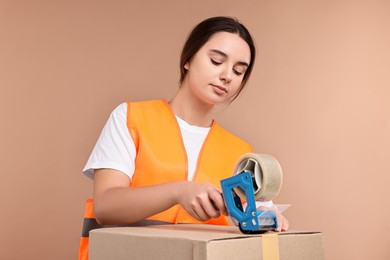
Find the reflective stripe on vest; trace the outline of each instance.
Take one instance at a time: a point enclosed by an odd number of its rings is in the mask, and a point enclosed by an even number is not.
[[[135,227],[153,225],[163,225],[170,224],[166,222],[160,221],[144,220],[136,223],[125,225],[102,225],[98,224],[95,218],[93,208],[93,200],[90,198],[88,198],[85,207],[84,220],[82,229],[82,233],[80,241],[79,252],[78,260],[88,260],[89,244],[89,232],[94,229],[100,228],[111,227]]]
[[[79,251],[78,258],[80,260],[88,260],[88,256],[89,236],[89,231],[92,230],[91,226],[87,223],[89,218],[90,219],[95,220],[96,224],[98,225],[95,219],[94,213],[93,210],[93,200],[91,199],[87,199],[86,202],[84,214],[84,220],[82,231],[82,235],[80,241]],[[88,227],[84,226],[85,225],[89,225]]]

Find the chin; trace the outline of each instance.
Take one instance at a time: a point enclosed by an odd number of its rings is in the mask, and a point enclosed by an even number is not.
[[[224,103],[226,100],[225,98],[217,97],[209,97],[206,99],[204,99],[204,103],[206,103],[206,104],[214,106],[220,104],[220,103]]]
[[[218,105],[224,103],[226,103],[229,99],[231,97],[226,94],[227,95],[218,95],[214,93],[212,93],[208,95],[204,95],[201,99],[201,102],[205,104],[206,105],[213,106]]]

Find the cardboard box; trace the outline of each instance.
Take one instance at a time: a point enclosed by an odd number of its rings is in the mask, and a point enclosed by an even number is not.
[[[95,229],[90,232],[90,239],[89,252],[91,260],[110,259],[140,259],[144,260],[153,259],[163,260],[167,259],[192,260],[227,260],[231,259],[238,260],[250,259],[269,260],[324,260],[324,254],[322,232],[307,232],[293,231],[278,233],[272,232],[260,235],[246,235],[241,233],[237,227],[231,226],[221,226],[190,224],[180,224],[178,225],[162,225],[142,227],[126,227]]]

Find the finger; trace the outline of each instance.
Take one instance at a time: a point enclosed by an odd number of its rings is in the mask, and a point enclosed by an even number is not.
[[[283,219],[282,231],[287,231],[289,228],[289,222],[284,216]]]
[[[215,192],[213,196],[212,198],[211,196],[212,203],[216,210],[218,210],[218,211],[226,216],[228,215],[227,211],[222,194],[219,192]]]
[[[199,205],[200,206],[195,209],[192,210],[193,214],[190,214],[198,220],[202,221],[206,221],[211,218],[206,212],[203,208],[203,207]]]
[[[221,201],[218,203],[217,201],[216,204],[217,204],[219,209],[223,215],[227,216],[229,215],[226,207],[225,202],[222,191],[221,190],[217,188],[218,193],[219,195],[216,200],[219,201],[217,200]]]
[[[203,221],[201,217],[198,215],[196,211],[193,210],[189,212],[190,215],[196,219],[200,221]]]
[[[289,222],[283,215],[279,214],[278,215],[278,219],[279,225],[278,229],[281,229],[279,230],[277,231],[287,231],[289,228]]]
[[[228,216],[228,212],[225,204],[223,201],[222,205],[222,209],[221,207],[220,209],[223,215]]]
[[[274,229],[274,231],[279,232],[283,231],[282,230],[282,226],[281,228],[282,225],[280,223],[276,229]]]
[[[284,222],[283,217],[279,212],[275,212],[277,213],[277,219],[278,225],[276,229],[274,229],[274,231],[279,232],[281,232],[283,228]]]
[[[220,211],[217,204],[213,200],[209,199],[207,199],[201,202],[201,206],[202,206],[205,212],[209,217],[216,218],[220,216]]]
[[[192,216],[198,220],[203,221],[205,221],[209,219],[210,217],[203,208],[202,203],[200,198],[196,198],[198,199],[194,199],[189,202],[188,213]]]
[[[211,218],[210,214],[209,214],[205,208],[205,207],[204,203],[200,200],[193,203],[191,207],[194,213],[194,217],[198,219],[198,220],[205,221]],[[209,207],[213,208],[213,206],[211,206],[211,202],[209,201],[210,206]]]
[[[224,205],[222,196],[220,192],[214,188],[212,189],[208,189],[207,194],[206,192],[205,196],[198,197],[200,204],[203,208],[206,214],[211,217],[215,218],[219,217],[221,213],[224,209]]]

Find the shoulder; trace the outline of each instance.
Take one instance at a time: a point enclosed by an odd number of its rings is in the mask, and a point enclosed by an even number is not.
[[[136,122],[145,124],[151,124],[155,125],[158,122],[163,121],[161,122],[169,121],[172,117],[172,112],[170,108],[168,103],[164,100],[153,100],[149,101],[127,102],[128,111],[127,112],[127,122],[131,122],[132,126]]]
[[[137,109],[137,108],[142,109],[157,107],[167,106],[167,102],[164,100],[149,100],[147,101],[143,101],[129,102],[131,101],[126,102],[127,104],[128,109],[132,108]]]
[[[168,103],[164,100],[152,100],[150,101],[127,102],[127,120],[128,128],[147,128],[149,129],[164,125],[171,124],[174,122],[172,112],[170,108]]]
[[[127,102],[124,102],[120,104],[112,111],[111,115],[114,116],[119,116],[123,118],[126,118],[128,107],[128,106]]]

